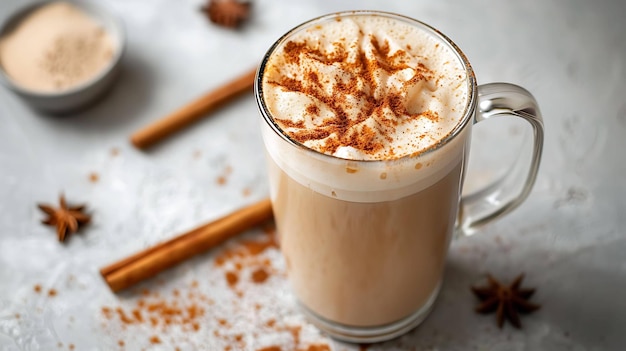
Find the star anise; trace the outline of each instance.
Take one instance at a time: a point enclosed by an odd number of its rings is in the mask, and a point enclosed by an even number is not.
[[[86,205],[72,206],[68,206],[65,199],[64,195],[61,195],[59,200],[60,206],[59,208],[55,208],[49,205],[43,204],[38,204],[39,208],[49,216],[41,222],[47,225],[56,226],[59,241],[63,242],[67,236],[78,231],[79,227],[89,222],[92,217],[84,212]]]
[[[523,289],[520,287],[525,274],[520,274],[509,286],[505,286],[488,273],[487,277],[489,285],[485,287],[471,287],[471,289],[481,302],[475,309],[476,312],[484,314],[496,311],[496,314],[498,327],[502,328],[506,318],[516,328],[521,328],[521,324],[519,316],[520,313],[530,313],[540,308],[540,305],[532,303],[528,301],[535,292],[535,288],[527,288]]]
[[[219,25],[230,28],[236,28],[248,18],[250,9],[250,3],[237,0],[210,0],[207,6],[202,7],[202,11],[206,13],[211,21]]]

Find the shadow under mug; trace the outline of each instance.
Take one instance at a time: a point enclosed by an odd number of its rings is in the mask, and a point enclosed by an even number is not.
[[[282,252],[286,262],[290,284],[304,312],[317,327],[338,339],[351,342],[377,342],[392,339],[414,328],[424,320],[432,308],[440,287],[450,240],[457,234],[470,234],[482,225],[509,212],[522,203],[532,189],[539,167],[543,143],[543,122],[536,102],[530,93],[518,86],[505,83],[495,83],[478,86],[472,69],[466,57],[451,40],[429,25],[401,15],[374,11],[354,11],[323,16],[304,23],[288,32],[269,49],[260,66],[255,83],[255,97],[262,116],[262,133],[267,155],[271,197]],[[295,34],[314,26],[352,16],[380,16],[416,27],[450,49],[465,69],[468,98],[462,118],[453,131],[436,145],[421,153],[390,160],[360,161],[340,158],[315,151],[290,138],[274,120],[263,91],[264,72],[271,56]],[[472,125],[484,120],[502,116],[519,117],[532,125],[534,138],[530,163],[519,161],[503,179],[469,196],[461,196],[469,150]]]

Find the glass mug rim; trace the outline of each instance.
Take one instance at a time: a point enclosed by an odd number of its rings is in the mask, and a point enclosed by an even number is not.
[[[294,27],[288,31],[273,43],[264,56],[257,71],[254,82],[254,93],[258,108],[265,122],[281,139],[300,150],[329,161],[348,161],[358,163],[376,164],[400,162],[430,154],[440,149],[456,138],[464,129],[473,117],[477,98],[477,84],[474,72],[466,56],[454,42],[439,30],[428,24],[414,18],[390,12],[371,10],[355,10],[353,11],[344,11],[331,13],[313,18]],[[441,41],[450,48],[465,70],[468,96],[463,112],[463,116],[449,133],[434,144],[416,153],[409,154],[396,158],[368,160],[350,159],[329,154],[310,148],[288,136],[272,118],[272,114],[265,102],[263,91],[263,78],[266,65],[276,49],[295,33],[318,23],[327,21],[334,18],[347,17],[354,17],[357,16],[379,16],[398,20],[420,28]]]

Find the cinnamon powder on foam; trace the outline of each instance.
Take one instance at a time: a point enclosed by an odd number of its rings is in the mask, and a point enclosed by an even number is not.
[[[436,122],[439,118],[438,112],[429,110],[414,113],[408,110],[404,99],[412,85],[420,81],[434,80],[434,73],[422,63],[413,66],[409,65],[408,53],[403,50],[396,50],[392,54],[388,40],[381,43],[373,36],[369,37],[373,50],[374,58],[368,58],[361,51],[356,62],[348,62],[347,48],[339,41],[333,47],[334,51],[323,51],[313,45],[301,42],[289,41],[284,46],[282,54],[286,62],[292,64],[299,64],[302,57],[306,57],[328,65],[339,63],[343,71],[352,73],[347,82],[341,77],[335,77],[336,84],[332,88],[331,95],[326,92],[318,74],[307,67],[303,68],[302,80],[280,75],[278,80],[271,80],[266,83],[282,88],[284,91],[300,93],[313,98],[332,110],[335,116],[324,120],[320,124],[305,126],[304,122],[274,118],[291,138],[303,144],[308,141],[326,139],[318,151],[329,154],[335,153],[340,146],[349,146],[371,155],[378,153],[385,147],[382,138],[389,142],[393,141],[388,135],[395,133],[394,129],[404,119],[426,118]],[[376,76],[378,70],[390,75],[408,68],[413,69],[414,75],[397,91],[387,92],[381,96],[374,94],[378,87]],[[371,116],[376,116],[376,131],[367,125],[356,127]],[[349,116],[350,110],[354,109],[348,98],[357,100],[360,106],[357,116]],[[318,106],[311,104],[304,109],[308,115],[319,115],[320,110]],[[387,158],[394,158],[394,148],[387,150]],[[386,111],[391,111],[391,119]],[[359,86],[364,83],[365,88]]]

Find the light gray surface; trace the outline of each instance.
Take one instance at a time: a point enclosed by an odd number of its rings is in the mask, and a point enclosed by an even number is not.
[[[359,349],[327,340],[304,322],[293,306],[284,277],[275,274],[264,285],[241,284],[247,295],[238,301],[224,282],[223,272],[212,264],[215,252],[193,260],[161,276],[162,280],[141,285],[166,295],[196,279],[202,291],[218,302],[206,314],[197,333],[172,330],[162,333],[163,344],[151,345],[147,339],[156,332],[143,325],[124,328],[102,318],[101,306],[133,306],[139,296],[131,293],[113,295],[98,276],[98,267],[268,195],[255,103],[250,95],[145,154],[128,145],[129,133],[255,65],[270,44],[283,32],[306,19],[332,11],[351,9],[379,9],[406,14],[435,26],[452,38],[470,58],[480,83],[506,81],[522,85],[536,95],[545,118],[546,138],[543,164],[533,194],[518,210],[471,237],[453,242],[443,290],[433,315],[419,328],[399,340],[369,348],[373,350],[623,350],[626,343],[626,186],[623,179],[626,172],[626,39],[626,2],[616,1],[342,1],[255,0],[253,18],[243,31],[235,32],[214,27],[198,12],[200,1],[101,1],[122,17],[128,33],[128,49],[121,76],[113,91],[99,104],[75,117],[57,118],[36,114],[4,88],[0,92],[0,350],[50,350],[74,344],[77,350],[118,350],[117,341],[123,339],[127,349],[169,350],[174,348],[222,350],[228,341],[213,336],[217,317],[226,317],[235,325],[228,333],[242,333],[248,350],[279,343],[291,350],[289,334],[259,329],[260,318],[275,318],[284,323],[302,325],[302,344],[319,340],[332,344],[333,350]],[[524,331],[494,328],[494,316],[477,316],[471,311],[476,302],[467,287],[481,282],[485,271],[508,280],[524,270],[527,285],[539,287],[535,299],[544,306],[540,311],[523,319]],[[54,203],[61,190],[74,202],[86,201],[94,214],[93,224],[61,246],[52,229],[38,224],[42,216],[34,204],[42,202]],[[480,150],[501,149],[485,126],[474,139],[487,145]],[[0,18],[25,1],[4,0],[0,4]],[[53,298],[32,291],[35,284],[60,292]],[[283,264],[276,250],[267,254],[279,271]],[[232,171],[223,187],[215,181],[230,166]],[[94,171],[101,177],[95,184],[87,178]],[[260,313],[252,313],[254,303],[263,303]]]

